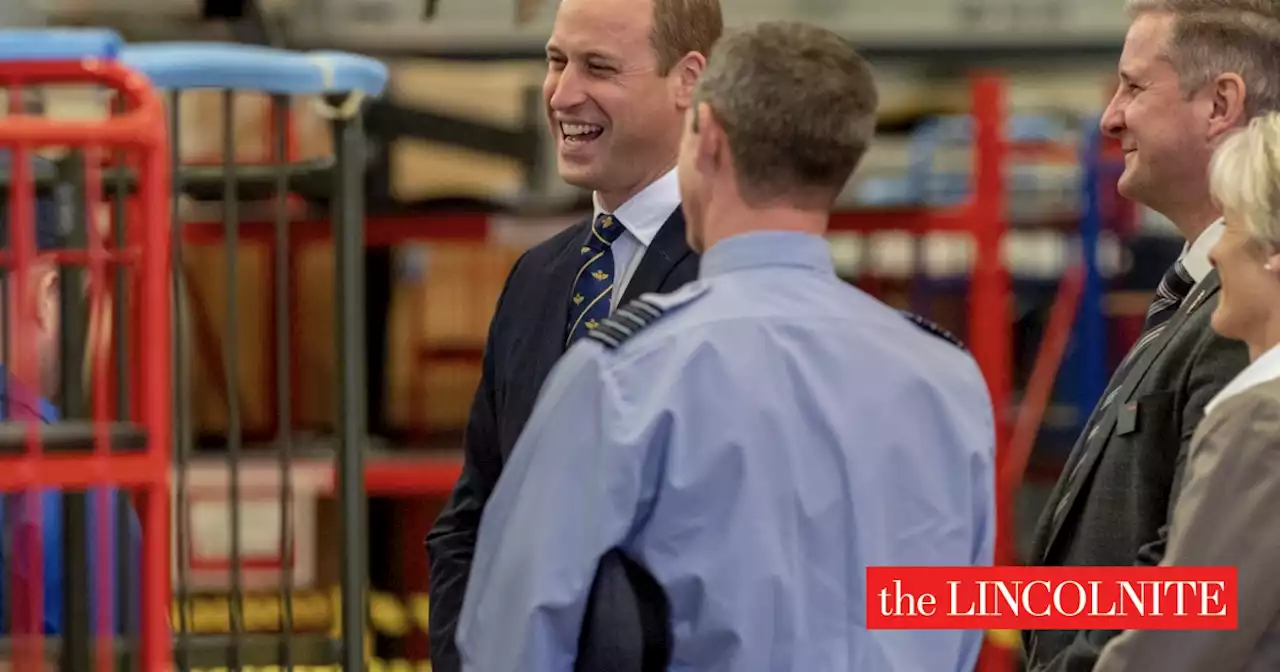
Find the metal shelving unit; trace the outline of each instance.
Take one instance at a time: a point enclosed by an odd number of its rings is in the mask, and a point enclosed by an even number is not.
[[[729,28],[765,19],[792,18],[835,26],[873,60],[913,60],[967,67],[1074,59],[1114,59],[1119,53],[1126,25],[1122,10],[1115,3],[1098,1],[1028,0],[1013,3],[991,0],[903,0],[888,14],[882,5],[866,1],[849,3],[826,0],[737,0],[723,7]],[[311,0],[249,0],[251,12],[268,17],[267,23],[280,29],[281,42],[297,49],[339,49],[381,57],[465,60],[507,60],[540,59],[553,21],[556,3],[545,0]],[[159,4],[142,0],[24,0],[0,10],[0,22],[13,25],[71,21],[81,25],[107,25],[136,41],[237,38],[234,24],[203,19],[200,0],[165,0]]]
[[[869,60],[916,60],[953,64],[960,67],[998,63],[1019,63],[1059,60],[1067,57],[1112,61],[1119,56],[1124,37],[1123,30],[1094,34],[1075,34],[1056,32],[1010,34],[1006,31],[951,33],[932,35],[897,35],[866,31],[848,30],[843,32]],[[354,26],[330,32],[290,23],[286,28],[289,43],[300,48],[337,48],[387,58],[431,58],[484,61],[541,59],[549,29],[541,26],[500,31],[427,25],[417,26]]]

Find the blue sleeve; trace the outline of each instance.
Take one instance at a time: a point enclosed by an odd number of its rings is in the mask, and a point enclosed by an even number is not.
[[[45,634],[54,635],[59,634],[62,617],[62,569],[61,542],[62,534],[61,497],[59,492],[47,490],[41,493],[39,525],[41,537],[40,549],[43,556],[42,575],[43,592],[42,601],[42,627]],[[0,587],[9,588],[11,579],[15,588],[21,584],[29,584],[31,577],[30,548],[37,528],[34,509],[35,499],[23,493],[6,493],[3,497],[4,534],[9,541],[3,569],[4,575]],[[11,597],[0,592],[0,609],[4,610],[6,627],[13,628],[16,614],[10,613]],[[22,599],[15,594],[14,599]]]
[[[121,635],[129,631],[129,626],[137,622],[140,590],[140,523],[133,508],[129,507],[130,516],[127,541],[128,554],[121,558],[115,553],[116,490],[109,489],[106,510],[100,508],[98,493],[92,490],[86,494],[87,516],[86,524],[89,574],[89,608],[90,632],[98,632],[98,578],[100,563],[104,565],[109,586],[109,622],[115,634]],[[44,629],[46,634],[55,635],[61,632],[64,621],[63,603],[65,564],[62,554],[62,510],[63,498],[58,491],[46,491],[42,504],[44,564]],[[116,580],[116,563],[122,560],[129,564],[129,595],[122,596],[122,587]],[[99,531],[105,523],[112,547],[111,552],[103,552],[99,545]],[[123,596],[128,598],[128,622],[120,622],[118,605]]]
[[[140,521],[132,506],[127,507],[130,515],[127,543],[129,553],[99,552],[98,531],[104,520],[114,547],[117,491],[111,488],[106,512],[99,509],[97,494],[91,491],[87,495],[87,543],[90,573],[90,629],[97,632],[97,562],[107,563],[107,574],[110,585],[110,622],[115,633],[121,635],[136,630],[140,619],[140,572],[141,542]],[[61,634],[64,616],[63,609],[64,563],[62,553],[62,494],[56,490],[44,490],[41,495],[41,545],[43,556],[43,630],[48,636]],[[11,627],[10,598],[4,591],[9,584],[10,565],[16,580],[21,581],[30,576],[26,540],[35,534],[34,513],[28,506],[32,499],[16,494],[0,495],[0,522],[6,538],[13,542],[5,549],[0,549],[0,623]],[[122,587],[116,580],[116,563],[125,561],[129,568],[129,595],[121,596]],[[58,416],[57,409],[45,399],[40,401],[40,415],[43,422],[53,422]],[[121,622],[117,606],[122,597],[128,598],[127,621]],[[9,550],[12,557],[5,557],[2,550]],[[0,386],[4,374],[0,370]]]
[[[62,554],[62,497],[59,491],[45,491],[43,495],[42,510],[43,525],[42,538],[44,558],[44,618],[43,625],[45,634],[52,635],[60,634],[63,621],[63,587],[64,566]]]
[[[640,505],[654,485],[645,482],[647,446],[629,445],[623,438],[621,398],[602,361],[606,354],[596,345],[585,342],[572,348],[555,368],[543,388],[528,423],[516,445],[482,517],[473,566],[460,619],[457,641],[465,670],[489,672],[568,672],[573,669],[585,609],[600,558],[608,551],[624,543],[632,533]]]

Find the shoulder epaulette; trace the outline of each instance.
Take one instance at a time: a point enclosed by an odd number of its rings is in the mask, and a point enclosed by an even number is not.
[[[612,316],[604,320],[594,329],[588,332],[587,336],[603,344],[606,348],[616,349],[647,327],[672,310],[692,301],[705,292],[707,286],[702,283],[692,283],[668,294],[648,293],[636,298],[615,310]]]
[[[921,329],[950,343],[963,350],[968,350],[963,342],[951,332],[945,329],[939,325],[923,317],[908,311],[901,310],[900,313],[911,322]]]

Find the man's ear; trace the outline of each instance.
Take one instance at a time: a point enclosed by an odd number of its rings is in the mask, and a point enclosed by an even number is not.
[[[41,264],[34,271],[35,279],[33,297],[33,308],[34,316],[40,328],[44,329],[57,322],[58,316],[60,293],[57,270],[50,264]]]
[[[692,104],[693,92],[706,64],[705,56],[697,52],[689,52],[672,68],[669,80],[675,89],[674,94],[677,107],[680,111],[686,111]]]
[[[1210,137],[1216,138],[1225,133],[1244,124],[1247,119],[1245,108],[1246,86],[1239,74],[1229,72],[1218,75],[1211,85],[1211,99],[1212,107],[1209,122]]]
[[[712,107],[707,102],[700,102],[694,112],[695,116],[694,123],[697,130],[694,141],[696,149],[695,154],[695,164],[699,171],[710,174],[714,173],[719,167],[724,158],[723,151],[727,146],[723,128]]]

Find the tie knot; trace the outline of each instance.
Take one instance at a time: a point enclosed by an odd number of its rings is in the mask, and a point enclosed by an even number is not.
[[[1156,291],[1147,313],[1147,318],[1144,327],[1144,333],[1150,331],[1166,322],[1177,310],[1194,285],[1194,280],[1179,260],[1166,271]]]
[[[1166,272],[1162,280],[1160,289],[1166,291],[1179,303],[1187,297],[1194,285],[1194,280],[1179,259]]]
[[[602,214],[595,219],[587,245],[593,249],[600,251],[612,245],[622,233],[625,227],[611,214]]]

